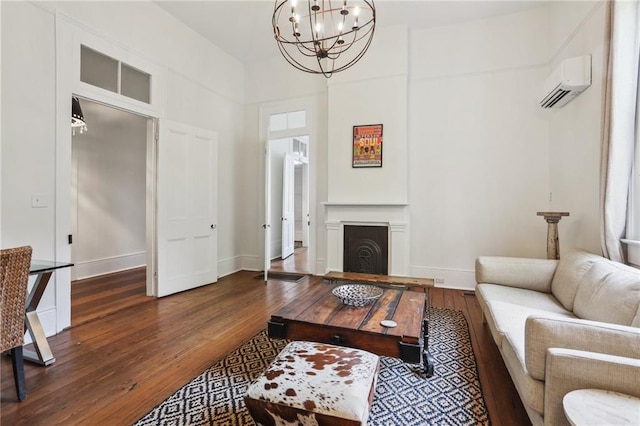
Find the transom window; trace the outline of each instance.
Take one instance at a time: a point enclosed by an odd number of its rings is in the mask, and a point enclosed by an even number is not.
[[[300,111],[296,111],[274,114],[270,115],[269,128],[270,131],[279,131],[291,129],[295,129],[302,128],[306,126],[306,113],[305,109]]]
[[[80,71],[80,80],[86,83],[145,103],[150,104],[151,100],[151,75],[134,67],[81,44]]]

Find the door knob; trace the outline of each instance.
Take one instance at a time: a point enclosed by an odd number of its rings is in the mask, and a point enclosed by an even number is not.
[[[216,229],[217,225],[213,224],[211,225],[211,229]]]

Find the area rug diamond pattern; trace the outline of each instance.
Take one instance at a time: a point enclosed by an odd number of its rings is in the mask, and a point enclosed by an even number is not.
[[[425,380],[417,366],[405,364],[399,359],[382,357],[378,382],[368,424],[372,426],[403,425],[489,425],[489,419],[478,378],[475,359],[470,341],[467,323],[462,312],[432,307],[429,313],[430,319],[430,351],[435,360],[435,375]],[[269,339],[264,330],[190,382],[137,422],[135,426],[158,425],[253,425],[254,423],[244,405],[243,397],[250,382],[259,376],[286,344],[287,340]]]

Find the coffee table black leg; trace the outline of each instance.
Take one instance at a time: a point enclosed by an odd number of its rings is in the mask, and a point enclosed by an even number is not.
[[[427,378],[433,377],[434,372],[434,360],[432,356],[429,351],[429,343],[428,338],[429,324],[428,319],[424,318],[423,321],[423,341],[422,360],[424,369],[424,373]]]

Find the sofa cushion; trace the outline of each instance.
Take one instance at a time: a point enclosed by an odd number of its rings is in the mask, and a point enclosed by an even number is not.
[[[521,334],[511,334],[505,337],[501,351],[505,363],[522,401],[525,406],[539,414],[544,413],[544,404],[545,382],[543,381],[534,379],[528,372],[524,360],[524,330]]]
[[[633,320],[632,321],[631,326],[640,328],[640,304],[639,304],[636,314]]]
[[[561,307],[552,295],[523,289],[505,288],[514,291],[514,293],[502,291],[487,286],[503,287],[499,286],[483,284],[485,295],[490,298],[485,302],[488,310],[487,321],[495,340],[499,338],[500,342],[498,345],[514,383],[523,402],[528,408],[538,413],[542,413],[544,406],[544,382],[533,378],[527,371],[525,360],[525,323],[528,316],[532,314],[554,318],[575,318],[574,314]],[[505,298],[513,298],[520,303],[512,303],[495,300],[496,295]],[[531,305],[526,307],[525,303]],[[549,309],[553,309],[552,313]]]
[[[567,310],[573,311],[574,307],[574,300],[578,286],[584,275],[592,266],[594,262],[602,257],[577,249],[569,252],[561,258],[551,284],[551,292]]]
[[[530,375],[539,380],[545,380],[548,353],[550,348],[561,348],[586,351],[636,359],[640,359],[640,328],[575,318],[559,318],[533,314],[526,319],[525,331],[526,366]]]
[[[498,284],[510,287],[515,287],[538,291],[547,293],[551,293],[551,284],[558,262],[557,260],[525,258],[486,256],[476,258],[475,273],[477,283],[491,283]]]
[[[500,348],[505,331],[503,327],[516,325],[512,319],[512,313],[517,313],[519,317],[522,316],[520,326],[524,329],[524,322],[529,313],[542,311],[572,316],[574,315],[562,307],[552,294],[494,284],[481,283],[476,286],[476,294],[496,344]]]
[[[506,288],[514,291],[516,294],[505,294],[500,292],[500,289],[489,288],[485,287],[485,294],[481,297],[485,297],[486,308],[489,313],[487,316],[487,322],[497,345],[500,346],[505,335],[517,333],[521,334],[524,341],[524,325],[527,317],[532,314],[538,314],[553,317],[564,317],[575,318],[574,314],[562,308],[552,295],[522,289]],[[517,299],[517,293],[520,294],[520,299],[515,303],[508,299],[512,297]],[[504,297],[501,299],[496,297],[496,293]],[[547,296],[546,301],[544,296]]]
[[[640,271],[622,264],[601,258],[586,272],[577,290],[574,303],[574,312],[578,317],[595,321],[599,321],[623,325],[632,325],[637,314],[640,301]]]
[[[494,302],[504,302],[537,310],[548,311],[552,313],[567,314],[572,313],[563,307],[552,294],[530,290],[493,284],[487,284],[483,283],[476,286],[476,292],[479,293],[484,300]]]

